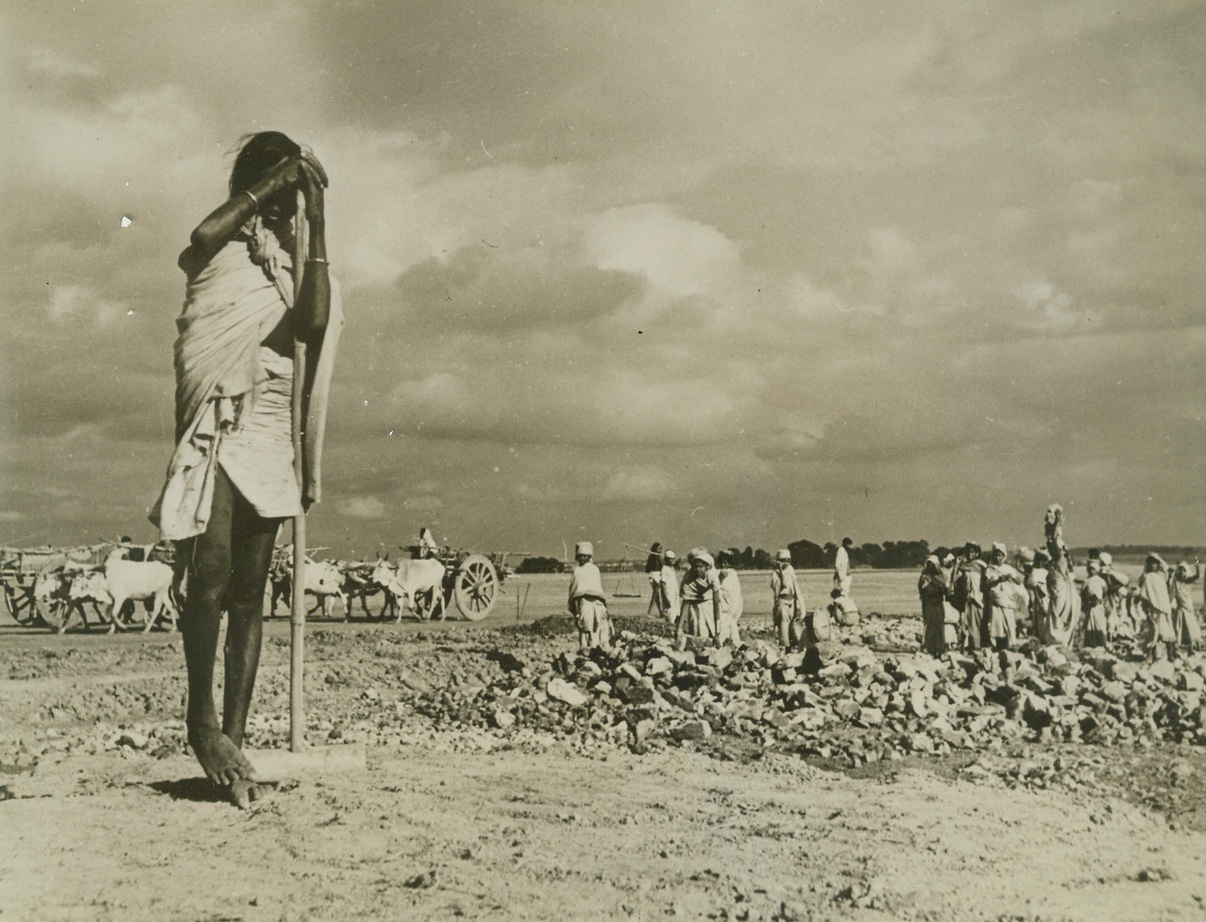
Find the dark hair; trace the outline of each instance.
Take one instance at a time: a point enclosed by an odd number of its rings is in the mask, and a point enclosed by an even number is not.
[[[662,547],[660,542],[654,542],[650,548],[645,567],[645,573],[659,572],[662,566]]]
[[[968,542],[964,547],[964,552],[978,557],[981,555],[982,551],[981,547],[977,544],[973,542]]]
[[[842,545],[845,547],[852,546],[853,542],[851,538],[845,536],[842,540]]]
[[[229,181],[230,192],[232,196],[251,187],[268,171],[282,161],[300,154],[301,150],[298,144],[281,132],[273,131],[263,131],[246,137],[236,157]]]
[[[831,590],[830,595],[831,598],[839,598],[842,596],[842,592],[840,588],[835,588]]]

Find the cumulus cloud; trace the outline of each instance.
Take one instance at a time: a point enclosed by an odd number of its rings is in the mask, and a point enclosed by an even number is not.
[[[585,244],[589,255],[600,269],[613,269],[644,276],[654,285],[676,296],[713,295],[724,291],[740,266],[740,253],[736,244],[715,228],[678,216],[672,207],[662,204],[643,204],[609,209],[590,221],[586,231]]]
[[[470,327],[488,331],[554,326],[596,320],[616,310],[642,287],[631,274],[555,261],[540,247],[500,252],[478,242],[442,259],[433,258],[411,268],[398,283],[399,307],[420,324],[441,329]]]
[[[26,49],[21,56],[27,69],[34,75],[44,75],[53,78],[89,78],[97,76],[100,72],[97,67],[61,51],[44,47]]]
[[[608,474],[601,488],[600,498],[605,501],[652,501],[661,500],[672,494],[675,489],[674,482],[667,472],[657,465],[636,465],[615,470]]]
[[[479,372],[463,376],[441,371],[418,380],[403,382],[394,389],[395,411],[391,423],[401,431],[430,439],[589,446],[602,445],[674,445],[716,443],[732,437],[737,427],[739,402],[706,379],[655,380],[626,369],[598,369],[587,354],[578,361],[564,359],[556,365],[513,368],[496,365],[488,376]],[[539,375],[541,386],[533,384],[531,374]]]
[[[351,496],[338,500],[345,514],[354,519],[380,519],[386,516],[386,508],[382,500],[374,496]]]
[[[1044,332],[1067,331],[1078,325],[1088,324],[1098,319],[1093,311],[1076,311],[1071,295],[1058,289],[1046,280],[1031,280],[1016,287],[1013,294],[1025,309],[1024,319],[1027,325]]]
[[[47,310],[50,318],[57,323],[61,324],[65,323],[106,326],[115,322],[120,317],[129,313],[129,309],[124,305],[103,299],[90,289],[79,285],[58,285],[51,290]]]

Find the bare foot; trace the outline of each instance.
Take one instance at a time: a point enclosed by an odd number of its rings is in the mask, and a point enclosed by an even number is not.
[[[229,786],[240,780],[245,780],[253,782],[257,780],[254,769],[241,751],[226,735],[216,728],[189,729],[188,741],[208,779],[218,785]]]
[[[247,778],[242,778],[234,781],[227,787],[227,794],[233,805],[242,810],[249,809],[250,803],[258,800],[265,796],[267,788]]]

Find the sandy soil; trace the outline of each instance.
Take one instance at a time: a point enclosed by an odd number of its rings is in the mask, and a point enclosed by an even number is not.
[[[530,730],[509,733],[435,725],[412,708],[413,689],[482,668],[491,649],[518,649],[529,660],[571,649],[571,639],[493,628],[487,627],[357,624],[313,631],[306,697],[311,739],[340,753],[365,754],[361,765],[322,772],[306,757],[250,812],[238,812],[217,798],[183,748],[180,720],[183,680],[178,638],[162,632],[142,637],[11,635],[0,649],[0,798],[0,919],[253,920],[393,918],[438,919],[1163,919],[1204,917],[1206,836],[1199,797],[1156,782],[1175,756],[1198,788],[1206,770],[1199,752],[1099,749],[1107,764],[1101,789],[1013,790],[999,775],[959,772],[964,760],[920,758],[851,773],[831,771],[788,754],[667,741],[642,754],[597,737]],[[288,658],[283,623],[270,627],[252,729],[253,744],[272,747],[284,741]]]

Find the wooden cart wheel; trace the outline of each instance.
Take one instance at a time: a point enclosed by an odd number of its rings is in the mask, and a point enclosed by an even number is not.
[[[497,573],[491,561],[483,555],[473,554],[463,560],[455,573],[453,594],[458,608],[466,619],[474,621],[483,619],[492,611],[499,593],[499,581]]]
[[[33,625],[39,620],[40,614],[35,607],[33,593],[33,582],[27,583],[24,578],[19,578],[15,584],[6,582],[4,588],[5,601],[11,616],[18,624],[27,625]]]

